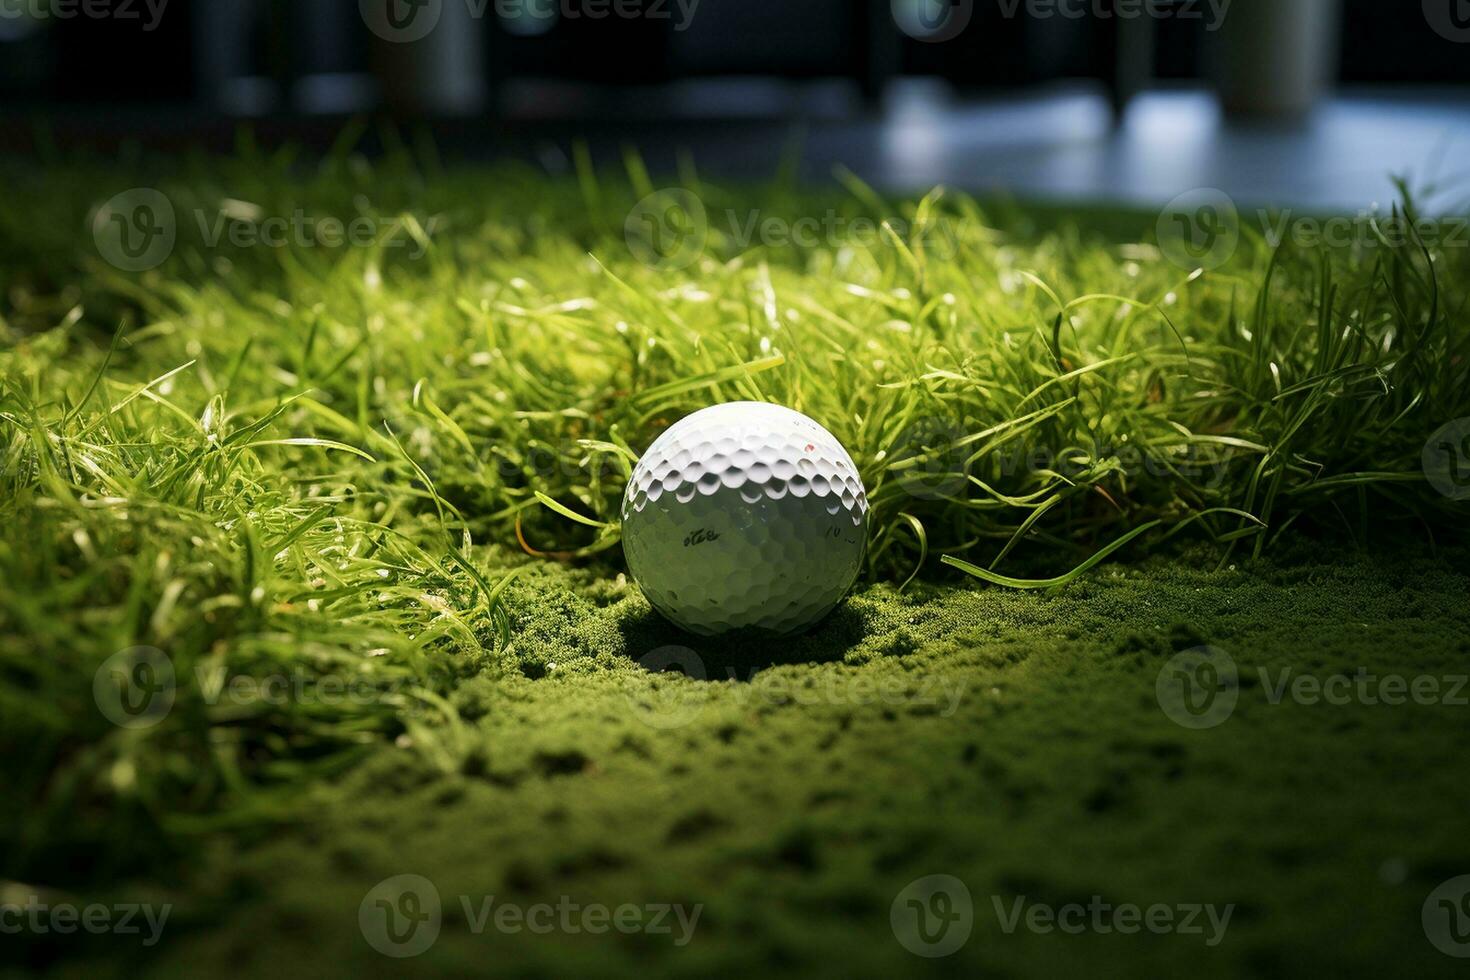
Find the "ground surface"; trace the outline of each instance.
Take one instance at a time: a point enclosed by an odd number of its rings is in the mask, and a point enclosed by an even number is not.
[[[1368,229],[1343,248],[1271,247],[1250,231],[1209,257],[1148,214],[1040,211],[941,195],[890,204],[847,177],[843,193],[712,189],[687,171],[676,194],[656,194],[634,158],[626,182],[446,170],[404,152],[374,163],[345,151],[313,165],[242,142],[239,159],[76,165],[17,175],[0,208],[0,757],[12,802],[0,811],[0,969],[75,975],[637,974],[1149,974],[1450,973],[1469,866],[1463,750],[1470,731],[1470,592],[1463,539],[1470,385],[1467,251]],[[669,422],[705,403],[765,399],[808,411],[852,450],[872,502],[868,562],[852,599],[807,636],[694,641],[660,621],[623,573],[616,519],[629,464]],[[330,246],[312,236],[358,217],[373,238]],[[144,914],[168,912],[154,942]]]
[[[648,648],[683,642],[628,587],[549,567],[520,582],[511,599],[558,665],[546,678],[469,678],[449,694],[465,725],[440,772],[409,745],[377,748],[350,776],[312,790],[302,810],[247,847],[214,846],[143,888],[149,899],[177,903],[163,940],[151,954],[104,937],[83,945],[49,942],[81,976],[147,967],[169,975],[383,975],[404,965],[369,949],[357,920],[363,897],[384,878],[413,873],[432,881],[443,903],[442,932],[410,971],[534,973],[746,970],[881,976],[912,971],[1018,976],[1081,972],[1224,975],[1451,975],[1457,964],[1428,944],[1419,916],[1429,891],[1470,868],[1461,816],[1470,804],[1462,763],[1470,709],[1463,703],[1403,704],[1272,702],[1281,675],[1436,677],[1446,700],[1470,661],[1470,589],[1462,554],[1379,564],[1321,551],[1215,572],[1195,555],[1100,574],[1051,596],[971,588],[864,589],[827,629],[787,645],[736,649],[698,644],[710,681],[648,673],[632,661]],[[703,904],[691,942],[681,948],[676,920],[670,935],[474,933],[460,898],[514,903]],[[1089,903],[1094,895],[1117,903],[1236,906],[1218,946],[1203,915],[1200,935],[1006,934],[993,902]],[[902,949],[890,924],[890,904],[911,880],[940,872],[961,878],[974,900],[974,933],[953,958],[926,963]],[[1155,681],[1174,653],[1206,641],[1227,652],[1238,667],[1239,698],[1232,715],[1212,729],[1183,729],[1160,708]]]

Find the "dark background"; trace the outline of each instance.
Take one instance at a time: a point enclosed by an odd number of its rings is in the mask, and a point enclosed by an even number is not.
[[[874,100],[891,79],[907,75],[940,76],[961,91],[1000,91],[1060,80],[1113,81],[1116,20],[1006,17],[998,0],[976,3],[972,24],[961,36],[938,45],[907,38],[892,21],[888,0],[703,0],[682,32],[668,19],[562,19],[515,29],[489,0],[472,24],[484,46],[479,74],[487,92],[479,111],[505,117],[558,112],[556,99],[507,106],[503,97],[507,83],[530,80],[594,83],[600,90],[629,85],[668,85],[682,80],[736,76],[790,80],[843,79],[853,91]],[[0,0],[0,88],[7,113],[30,109],[66,110],[126,105],[171,106],[208,116],[291,116],[358,112],[382,106],[392,91],[355,1],[346,0],[171,0],[152,31],[141,0],[132,0],[138,18],[72,16],[33,20],[16,12],[47,7],[53,0]],[[1470,84],[1470,48],[1432,35],[1418,0],[1344,0],[1338,78],[1345,83]],[[1153,75],[1163,83],[1201,79],[1205,73],[1199,22],[1158,20]],[[713,98],[684,105],[687,113],[716,115],[740,109]],[[607,99],[597,110],[637,114],[630,100]]]
[[[354,118],[403,122],[426,131],[448,157],[529,159],[564,168],[572,141],[585,139],[596,162],[618,165],[624,147],[637,147],[654,171],[669,171],[686,148],[706,171],[732,177],[764,176],[777,167],[795,129],[803,134],[802,175],[825,179],[839,162],[884,188],[954,185],[1056,197],[1157,201],[1196,186],[1217,186],[1242,199],[1357,208],[1393,195],[1389,176],[1464,157],[1455,135],[1470,135],[1470,31],[1459,43],[1431,25],[1434,14],[1470,26],[1470,0],[1232,0],[1227,15],[1235,53],[1202,20],[1171,16],[1126,20],[1106,12],[1132,0],[1060,0],[1086,8],[1078,18],[1028,16],[1027,0],[968,0],[974,15],[965,31],[942,42],[917,38],[900,23],[904,4],[965,4],[967,0],[700,0],[692,18],[681,25],[675,0],[370,0],[382,6],[439,1],[445,14],[426,40],[394,45],[375,35],[358,0],[168,0],[153,29],[145,0],[0,0],[0,152],[32,158],[58,148],[231,149],[244,122],[260,141],[328,149]],[[668,17],[505,16],[533,3],[571,10],[612,3],[661,4]],[[1329,12],[1309,41],[1261,22],[1275,6]],[[1304,101],[1288,91],[1293,70],[1320,63],[1321,85]],[[1208,19],[1208,0],[1149,0],[1197,10]],[[360,148],[372,153],[386,129],[368,126]],[[1248,64],[1255,50],[1266,51],[1260,72]],[[111,16],[76,13],[88,2]]]

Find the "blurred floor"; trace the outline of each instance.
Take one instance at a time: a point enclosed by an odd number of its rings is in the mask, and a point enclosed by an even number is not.
[[[1463,90],[1406,89],[1344,91],[1300,124],[1224,120],[1213,97],[1201,91],[1159,91],[1139,97],[1117,127],[1098,87],[1061,87],[1002,97],[958,99],[942,84],[913,79],[893,86],[881,112],[865,112],[855,93],[839,83],[790,84],[736,78],[635,90],[519,81],[507,88],[500,119],[439,121],[431,129],[445,159],[520,158],[565,171],[574,139],[585,138],[600,166],[619,167],[626,147],[637,147],[655,174],[673,173],[681,150],[688,150],[703,175],[738,180],[766,180],[795,145],[801,148],[800,176],[810,182],[827,181],[839,163],[885,191],[914,191],[940,184],[976,191],[1004,191],[1022,198],[1131,203],[1154,207],[1192,188],[1217,187],[1242,204],[1354,212],[1396,200],[1392,176],[1405,176],[1420,193],[1435,187],[1431,210],[1465,209],[1470,197],[1470,171],[1463,163],[1470,148],[1470,101]],[[186,110],[56,110],[39,130],[24,116],[8,119],[0,106],[0,150],[29,153],[42,144],[81,145],[107,150],[133,143],[167,149],[199,144],[229,151],[241,121],[206,117]],[[290,140],[325,149],[347,123],[345,116],[250,121],[265,142]]]
[[[1429,95],[1344,94],[1298,124],[1224,120],[1212,95],[1202,92],[1151,93],[1134,101],[1121,125],[1114,128],[1104,99],[1084,93],[1059,93],[999,105],[907,111],[881,127],[878,158],[884,184],[921,187],[941,183],[977,188],[1004,188],[1021,196],[1122,200],[1150,206],[1200,186],[1219,188],[1240,202],[1327,210],[1358,209],[1391,202],[1396,196],[1392,175],[1407,176],[1418,189],[1459,178],[1457,201],[1464,201],[1470,175],[1463,162],[1470,150],[1470,100]]]
[[[1460,93],[1422,90],[1342,93],[1302,122],[1226,120],[1212,95],[1201,91],[1155,92],[1136,99],[1119,126],[1114,126],[1107,99],[1096,89],[1076,87],[985,101],[949,99],[941,86],[913,83],[896,87],[879,119],[836,118],[816,111],[798,126],[734,119],[721,128],[705,122],[669,132],[659,125],[655,138],[636,143],[660,169],[669,169],[677,145],[688,145],[702,172],[738,178],[772,174],[794,134],[800,134],[803,177],[821,181],[840,163],[884,190],[913,191],[937,185],[1059,200],[1117,201],[1155,206],[1196,187],[1218,187],[1242,204],[1267,204],[1328,211],[1359,210],[1398,199],[1392,177],[1405,176],[1417,190],[1440,189],[1436,204],[1463,206],[1470,197],[1470,170],[1463,163],[1470,148],[1470,102]],[[618,147],[593,138],[599,159],[615,160]],[[741,105],[760,104],[754,94]],[[830,95],[814,104],[830,107]]]

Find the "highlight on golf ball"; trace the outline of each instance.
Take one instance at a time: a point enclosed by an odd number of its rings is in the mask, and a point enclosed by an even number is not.
[[[696,634],[713,635],[746,627],[778,634],[796,633],[817,623],[841,601],[857,577],[865,554],[868,504],[858,469],[840,441],[814,420],[791,409],[767,403],[735,402],[704,409],[677,421],[653,443],[635,467],[622,504],[622,538],[629,569],[651,605],[674,624]]]

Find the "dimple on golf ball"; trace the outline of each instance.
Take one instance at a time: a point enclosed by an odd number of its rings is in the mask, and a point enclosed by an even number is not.
[[[857,468],[839,441],[817,422],[796,411],[767,403],[735,402],[704,409],[677,421],[654,442],[634,469],[622,505],[622,541],[629,569],[652,606],[675,624],[698,635],[714,635],[743,627],[787,635],[811,626],[830,612],[849,590],[859,573],[866,545],[867,499]]]

